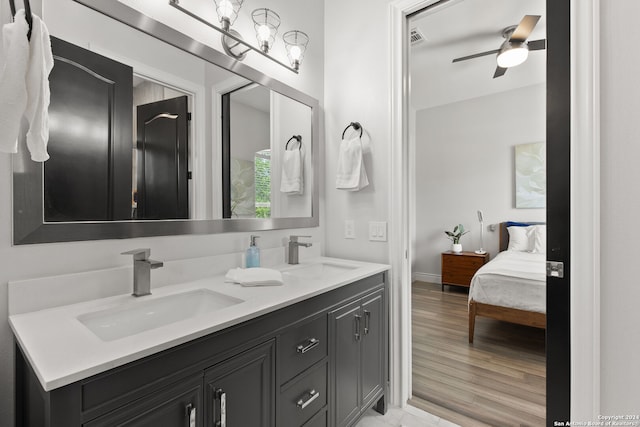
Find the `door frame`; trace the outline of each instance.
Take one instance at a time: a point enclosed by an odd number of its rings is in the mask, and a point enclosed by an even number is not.
[[[572,420],[594,420],[600,412],[600,165],[599,109],[600,37],[600,0],[567,0],[570,4],[571,93],[570,250],[570,324],[570,347],[582,349],[571,353],[570,390],[570,412]],[[415,142],[410,139],[408,92],[409,87],[407,15],[438,2],[438,0],[395,0],[390,3],[390,76],[391,80],[390,103],[390,144],[389,148],[391,184],[389,205],[395,208],[390,209],[389,258],[392,267],[390,278],[392,284],[390,296],[390,383],[391,399],[394,405],[406,407],[412,391],[411,376],[411,235],[415,222],[412,197],[415,185],[410,178],[413,173],[413,167],[410,161]]]

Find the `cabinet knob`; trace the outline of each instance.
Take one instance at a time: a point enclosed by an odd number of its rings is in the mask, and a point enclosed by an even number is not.
[[[226,393],[220,388],[215,390],[215,399],[220,401],[220,420],[216,423],[216,427],[226,427]]]
[[[188,421],[188,426],[191,427],[196,427],[196,407],[192,404],[191,403],[186,406],[186,414]]]
[[[371,312],[367,310],[364,311],[365,318],[364,333],[365,335],[369,334],[370,326],[370,322]]]
[[[356,341],[359,341],[361,339],[360,326],[361,320],[361,316],[359,315],[355,315],[356,328],[355,329],[355,337]]]

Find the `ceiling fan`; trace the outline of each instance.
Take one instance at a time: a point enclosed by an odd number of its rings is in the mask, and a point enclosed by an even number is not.
[[[542,50],[546,48],[546,39],[533,40],[526,42],[541,17],[540,15],[525,15],[519,24],[505,28],[502,33],[505,40],[500,47],[500,48],[454,59],[453,63],[493,54],[497,54],[497,66],[493,78],[499,77],[505,74],[508,68],[521,64],[527,59],[529,51]]]

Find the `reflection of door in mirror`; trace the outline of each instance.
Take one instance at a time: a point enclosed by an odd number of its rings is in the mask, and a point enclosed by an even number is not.
[[[136,190],[134,198],[135,208],[134,218],[143,219],[189,219],[188,174],[188,116],[187,95],[136,106],[137,138],[136,148],[134,152],[137,158],[136,177]]]
[[[50,76],[51,100],[49,110],[50,137],[48,149],[51,157],[44,165],[44,221],[73,221],[131,219],[131,183],[130,179],[131,161],[130,139],[131,131],[132,68],[128,66],[52,37],[52,50],[54,55],[55,65]]]

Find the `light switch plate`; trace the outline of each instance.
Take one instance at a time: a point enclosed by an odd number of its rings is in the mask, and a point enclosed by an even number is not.
[[[345,220],[344,229],[344,238],[347,239],[355,239],[356,235],[355,234],[355,227],[354,220]]]
[[[387,222],[375,222],[371,221],[373,222],[369,222],[369,241],[376,241],[387,242]]]

